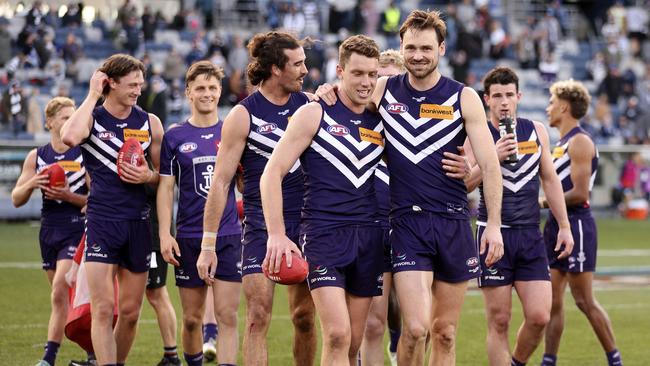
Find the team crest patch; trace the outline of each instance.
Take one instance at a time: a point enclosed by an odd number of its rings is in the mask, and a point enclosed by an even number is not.
[[[349,134],[350,132],[348,128],[342,125],[332,125],[327,128],[327,132],[335,136],[344,136]]]
[[[409,107],[404,104],[400,103],[391,103],[386,106],[386,111],[392,114],[399,114],[408,112],[408,108]]]
[[[194,179],[195,192],[200,196],[206,199],[208,195],[212,181],[214,170],[214,165],[216,161],[216,156],[203,156],[199,157],[192,158],[193,167]]]
[[[442,119],[449,120],[453,119],[454,110],[452,106],[446,106],[435,104],[420,104],[420,118],[425,118]]]

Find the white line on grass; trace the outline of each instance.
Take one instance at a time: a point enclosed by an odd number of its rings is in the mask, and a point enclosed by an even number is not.
[[[598,257],[631,257],[646,256],[650,256],[650,249],[598,249]]]

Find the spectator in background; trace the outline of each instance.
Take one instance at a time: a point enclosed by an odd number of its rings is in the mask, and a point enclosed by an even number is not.
[[[3,94],[0,103],[0,113],[2,116],[2,130],[9,131],[16,135],[21,132],[25,132],[25,125],[27,120],[28,108],[28,100],[23,94],[22,88],[20,84],[17,80],[13,80],[10,85]]]
[[[185,65],[191,65],[195,63],[195,62],[203,59],[205,55],[205,50],[203,46],[202,48],[202,44],[198,39],[194,39],[192,42],[192,47],[188,54],[186,55],[185,60]]]
[[[391,1],[387,8],[381,13],[380,20],[380,33],[386,37],[387,45],[388,49],[399,49],[399,40],[398,36],[402,17],[401,10],[394,0]]]
[[[466,80],[469,72],[470,64],[467,55],[465,51],[461,49],[461,50],[454,51],[449,60],[449,63],[452,68],[453,72],[453,76],[454,80],[464,83]]]
[[[284,15],[283,20],[283,24],[282,28],[286,31],[296,36],[297,38],[301,36],[305,28],[305,17],[301,10],[299,10],[297,4],[292,3],[288,5],[288,12]]]
[[[155,14],[155,19],[156,29],[165,29],[169,26],[167,20],[160,9]]]
[[[357,0],[327,0],[330,9],[329,20],[329,33],[338,33],[342,29],[348,30],[352,29],[355,16],[355,8],[357,4]]]
[[[610,64],[608,68],[607,74],[598,87],[596,95],[605,94],[610,105],[617,105],[619,97],[623,90],[622,86],[623,82],[620,72],[616,64]]]
[[[65,43],[61,49],[61,56],[65,62],[70,63],[74,63],[81,57],[82,53],[82,46],[80,41],[76,37],[73,33],[68,33]]]
[[[233,47],[228,56],[228,63],[232,71],[245,71],[248,64],[248,52],[245,46],[244,41],[241,36],[237,35],[233,35]]]
[[[142,109],[159,117],[164,127],[170,124],[167,115],[167,101],[168,97],[167,92],[167,86],[164,80],[160,76],[154,75],[145,85],[141,95],[138,99],[137,103]]]
[[[185,62],[181,56],[176,49],[172,48],[167,56],[164,61],[163,71],[162,75],[167,83],[171,83],[176,80],[183,78],[186,71],[186,67]]]
[[[550,53],[539,63],[539,70],[541,79],[546,83],[549,84],[555,81],[557,77],[560,67],[559,63],[554,53]]]
[[[156,20],[154,14],[153,14],[150,6],[146,5],[144,8],[143,13],[141,17],[142,28],[143,36],[145,41],[153,41],[155,38],[156,24]]]
[[[9,22],[5,17],[0,17],[0,68],[4,67],[9,61],[13,57],[12,50],[12,40],[11,35],[8,29]]]
[[[639,43],[643,43],[646,39],[648,34],[648,23],[649,19],[648,8],[644,8],[641,6],[634,6],[626,8],[626,19],[627,33],[628,37],[638,40]]]
[[[39,88],[24,88],[24,94],[28,96],[27,101],[27,117],[26,122],[25,131],[33,136],[34,134],[39,133],[44,131],[44,125],[42,109],[39,105],[36,99],[40,93]]]
[[[122,48],[130,55],[135,56],[139,50],[143,39],[142,33],[138,26],[137,22],[137,18],[134,16],[130,16],[123,25],[123,29],[120,34],[120,39]]]
[[[500,21],[495,20],[490,22],[490,30],[489,37],[490,47],[489,54],[492,59],[499,59],[504,57],[506,49],[509,44],[509,39]]]
[[[35,27],[39,27],[41,25],[44,15],[42,7],[42,2],[39,0],[35,0],[31,8],[28,12],[25,18],[25,26]]]
[[[137,15],[137,10],[136,6],[132,3],[131,4],[131,0],[124,0],[124,2],[122,6],[118,9],[117,20],[118,22],[122,24],[122,25],[127,24],[128,20],[133,17]]]
[[[83,3],[80,2],[76,4],[72,3],[69,4],[66,12],[62,18],[61,23],[63,27],[78,27],[82,25],[82,19]]]
[[[320,69],[316,68],[311,68],[306,76],[305,75],[303,86],[303,92],[314,93],[317,88],[321,85],[325,83],[323,76]]]
[[[594,81],[596,85],[599,85],[605,77],[607,73],[607,67],[605,57],[603,53],[599,51],[594,56],[592,60],[588,61],[587,66],[588,73],[590,78]]]
[[[305,24],[303,32],[304,36],[310,36],[315,37],[321,35],[321,30],[320,13],[317,2],[312,0],[306,0],[302,5],[302,13],[304,14]]]
[[[531,29],[523,26],[516,43],[516,56],[519,63],[520,68],[524,69],[528,69],[537,68],[537,60],[536,56],[535,43],[531,33]]]

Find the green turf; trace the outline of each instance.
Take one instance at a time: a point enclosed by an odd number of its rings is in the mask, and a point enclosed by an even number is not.
[[[35,363],[42,354],[42,346],[45,340],[49,313],[49,289],[43,272],[34,266],[41,260],[38,249],[38,227],[34,225],[0,223],[0,313],[3,319],[0,323],[0,365],[29,365]],[[646,287],[615,289],[597,289],[597,297],[608,312],[613,323],[617,341],[626,365],[646,365],[647,331],[650,327],[650,292]],[[571,297],[567,294],[566,326],[559,357],[563,365],[606,365],[605,357],[585,318],[572,303]],[[457,345],[458,365],[486,365],[485,336],[486,329],[482,298],[476,290],[472,290],[466,298],[460,325]],[[648,223],[617,220],[602,220],[598,222],[601,249],[649,249],[647,237]],[[286,293],[280,285],[275,297],[274,316],[269,336],[269,360],[271,365],[288,365],[292,363],[290,346],[292,334],[287,307]],[[162,346],[155,318],[150,306],[144,305],[138,335],[129,359],[129,365],[155,365],[161,356]],[[650,256],[599,258],[599,265],[650,265]],[[65,364],[72,358],[80,358],[84,355],[79,348],[69,342],[65,342],[59,353],[59,365]],[[520,305],[515,305],[513,311],[511,342],[521,319]],[[176,287],[170,286],[170,292],[175,308],[180,309]],[[7,268],[8,262],[32,264],[26,268]],[[531,360],[530,365],[538,364],[542,354],[539,348]],[[240,326],[243,321],[243,304],[240,313]],[[173,283],[170,270],[169,283]],[[180,326],[180,312],[177,312]]]

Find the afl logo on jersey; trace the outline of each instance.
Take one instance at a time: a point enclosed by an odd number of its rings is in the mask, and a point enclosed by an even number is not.
[[[116,135],[114,132],[110,131],[102,131],[98,133],[98,138],[102,140],[110,140],[116,137]]]
[[[343,136],[348,135],[350,131],[349,130],[348,128],[342,125],[332,125],[327,128],[327,132],[335,136]]]
[[[197,144],[193,142],[188,142],[181,145],[179,150],[183,153],[189,153],[197,149]]]
[[[403,113],[408,112],[408,108],[405,104],[399,103],[391,103],[386,106],[386,111],[393,114],[399,114]]]
[[[268,134],[275,130],[277,127],[278,126],[274,123],[267,123],[257,128],[257,132],[261,134]]]

